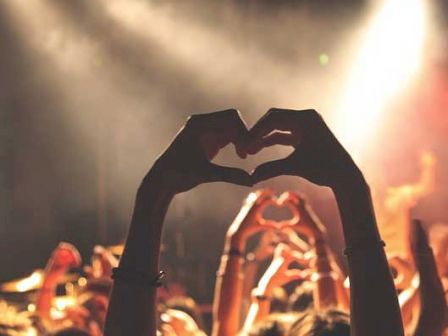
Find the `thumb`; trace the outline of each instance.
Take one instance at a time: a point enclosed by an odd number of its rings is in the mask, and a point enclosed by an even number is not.
[[[238,185],[246,186],[250,186],[254,185],[252,176],[242,169],[222,166],[210,163],[207,168],[205,173],[204,182],[226,182]]]
[[[292,170],[289,157],[281,160],[270,161],[262,164],[255,168],[255,169],[252,173],[253,182],[256,183],[275,177],[285,175],[295,175]]]

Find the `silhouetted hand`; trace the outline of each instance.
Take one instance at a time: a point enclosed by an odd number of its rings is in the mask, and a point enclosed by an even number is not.
[[[294,147],[294,151],[286,158],[261,164],[253,173],[254,183],[282,175],[290,175],[303,177],[316,184],[333,187],[342,179],[354,172],[359,172],[350,156],[335,137],[318,113],[313,110],[304,110],[300,111],[272,108],[250,129],[246,149],[248,154],[255,154],[263,148],[279,144]]]
[[[421,221],[417,220],[413,220],[411,226],[411,249],[417,270],[420,276],[420,283],[419,287],[420,297],[420,314],[414,336],[429,335],[442,335],[445,328],[445,321],[447,309],[447,303],[445,299],[443,286],[441,280],[438,275],[436,264],[432,250],[429,244],[428,238]]]
[[[165,188],[172,192],[177,193],[187,191],[200,184],[204,183],[220,181],[249,186],[253,185],[251,176],[242,169],[220,166],[210,162],[222,148],[230,143],[234,144],[238,155],[243,158],[246,156],[242,145],[248,133],[246,126],[237,110],[230,109],[223,111],[191,116],[164,153],[158,158],[150,173],[155,175]]]

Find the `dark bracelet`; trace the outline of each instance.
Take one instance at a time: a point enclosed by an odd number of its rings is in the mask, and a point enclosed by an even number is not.
[[[152,287],[162,287],[162,280],[166,274],[164,271],[160,271],[156,277],[147,273],[133,269],[128,269],[120,267],[112,268],[112,272],[111,279],[116,280],[151,286]]]
[[[255,295],[255,298],[260,301],[271,301],[271,298],[265,295]]]
[[[356,252],[364,252],[368,251],[372,249],[381,249],[385,247],[386,245],[384,241],[382,240],[375,240],[373,241],[364,241],[366,242],[355,244],[357,245],[347,246],[344,250],[344,255],[349,256],[355,253]]]
[[[237,249],[230,249],[230,250],[224,253],[224,255],[226,255],[230,257],[230,256],[234,256],[239,257],[243,259],[245,259],[245,257],[244,253],[240,251]]]

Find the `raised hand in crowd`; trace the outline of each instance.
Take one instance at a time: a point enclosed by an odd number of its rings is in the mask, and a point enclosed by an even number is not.
[[[447,303],[445,299],[443,287],[437,271],[436,262],[426,234],[420,221],[414,220],[411,226],[411,247],[412,253],[420,279],[419,289],[420,301],[420,312],[414,336],[437,336],[442,335],[444,330],[447,326],[447,322],[446,318],[447,312]]]
[[[259,120],[249,132],[248,153],[255,153],[263,148],[277,144],[292,146],[294,150],[287,158],[265,163],[256,168],[252,176],[257,182],[281,175],[290,175],[302,177],[316,184],[328,186],[332,189],[336,197],[342,219],[345,241],[348,246],[346,250],[349,265],[352,335],[403,335],[403,329],[397,297],[375,218],[369,188],[362,174],[350,156],[337,140],[318,113],[313,110],[298,111],[273,108]]]
[[[221,181],[247,186],[252,186],[252,178],[248,173],[240,169],[219,166],[210,162],[220,149],[233,142],[238,153],[242,158],[246,154],[241,148],[247,133],[247,129],[237,110],[228,110],[214,113],[191,116],[166,150],[157,160],[143,180],[138,190],[133,214],[126,244],[119,266],[114,274],[115,281],[111,295],[105,330],[105,335],[156,335],[156,290],[160,279],[159,260],[162,225],[169,205],[175,194],[186,191],[202,183]]]
[[[53,300],[56,294],[56,289],[59,282],[66,272],[71,268],[80,267],[82,261],[79,253],[75,246],[65,242],[61,242],[52,253],[48,261],[45,269],[43,283],[37,294],[36,305],[36,313],[46,320],[50,321],[51,319],[50,313],[53,304]]]
[[[307,265],[309,262],[302,253],[292,250],[287,244],[279,244],[276,248],[271,263],[259,281],[257,286],[252,292],[252,304],[250,308],[245,323],[244,321],[243,331],[249,331],[256,322],[266,317],[270,312],[270,308],[274,290],[296,280],[300,280],[303,281],[308,279],[311,274],[307,271],[290,268],[290,265],[294,262]]]

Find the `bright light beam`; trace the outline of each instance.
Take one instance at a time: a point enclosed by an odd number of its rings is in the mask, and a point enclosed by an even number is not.
[[[349,76],[346,89],[337,116],[337,132],[344,143],[350,150],[356,154],[370,141],[381,120],[382,115],[388,103],[409,83],[418,70],[422,62],[422,55],[426,31],[426,9],[423,0],[383,0],[363,36],[359,51],[354,60],[352,70]]]

